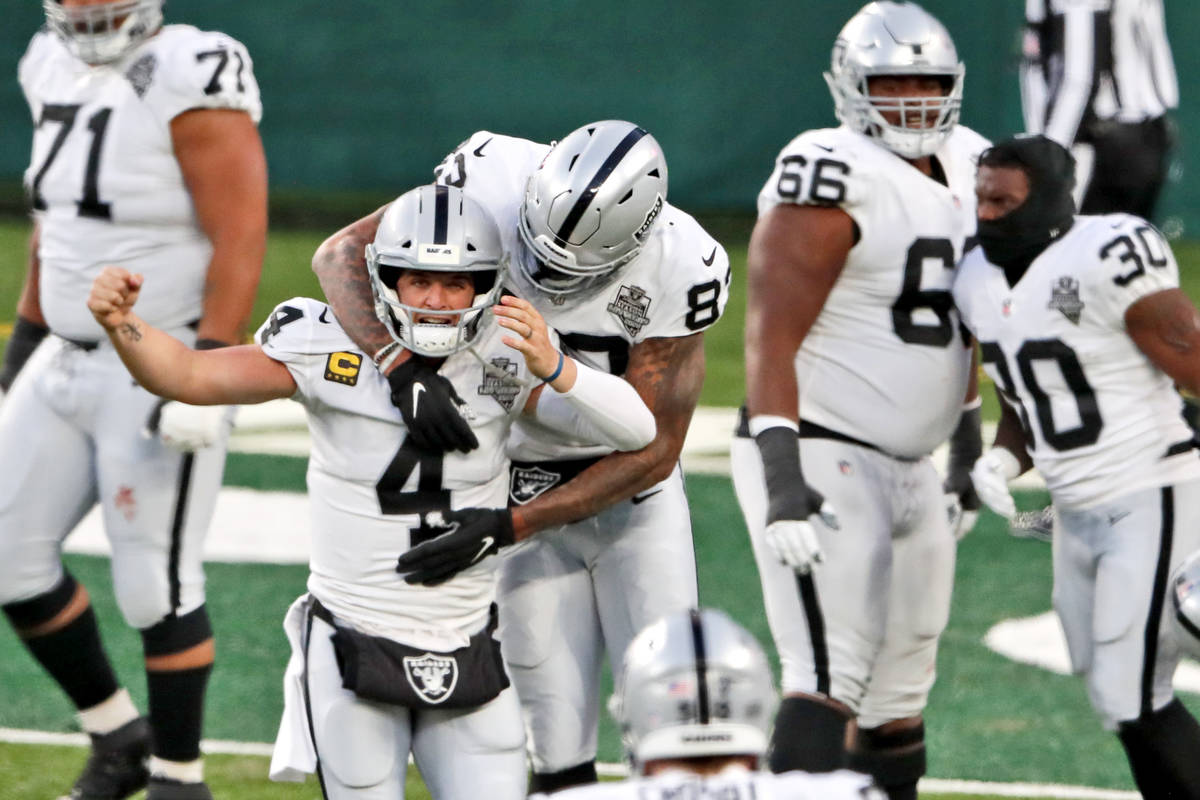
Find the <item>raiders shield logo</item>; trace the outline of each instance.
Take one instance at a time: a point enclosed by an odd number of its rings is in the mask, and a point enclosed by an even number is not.
[[[491,364],[495,369],[483,368],[483,381],[476,391],[482,396],[492,396],[505,410],[512,411],[514,401],[521,388],[520,384],[515,380],[506,380],[506,376],[511,376],[515,379],[517,375],[517,362],[507,358],[500,357],[491,359]]]
[[[142,98],[153,81],[153,76],[156,66],[156,57],[152,52],[140,57],[130,66],[125,75],[138,97]]]
[[[640,286],[621,286],[617,296],[607,307],[608,311],[617,317],[631,336],[636,336],[650,320],[647,314],[651,300]]]
[[[419,696],[431,704],[443,703],[453,693],[458,677],[458,666],[454,657],[436,656],[430,653],[415,657],[407,656],[402,659],[406,677],[410,685]]]
[[[511,470],[510,481],[510,497],[515,504],[522,505],[529,502],[555,485],[560,481],[561,475],[537,467],[527,468],[515,467]]]
[[[1078,325],[1084,305],[1079,296],[1079,281],[1069,276],[1063,276],[1058,278],[1052,288],[1052,296],[1047,308],[1059,310],[1072,324]]]

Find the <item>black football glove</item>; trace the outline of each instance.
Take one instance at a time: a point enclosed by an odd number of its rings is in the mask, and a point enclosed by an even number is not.
[[[447,532],[408,551],[399,557],[396,570],[405,575],[406,583],[432,586],[442,583],[500,549],[515,542],[512,515],[508,509],[469,508],[454,511],[430,512],[424,516],[423,525],[426,529],[446,528]]]
[[[465,453],[478,447],[478,439],[459,410],[463,402],[450,382],[425,361],[414,355],[386,376],[391,389],[391,401],[398,407],[411,439],[418,448],[431,452],[460,451]]]
[[[950,527],[956,538],[961,540],[974,526],[981,507],[981,502],[970,476],[972,468],[982,453],[981,422],[981,410],[979,406],[963,411],[959,423],[949,441],[949,455],[943,488]]]

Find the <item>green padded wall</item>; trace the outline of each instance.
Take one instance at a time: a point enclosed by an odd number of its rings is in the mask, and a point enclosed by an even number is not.
[[[171,0],[167,19],[225,30],[248,45],[263,91],[265,114],[262,126],[274,189],[397,191],[430,178],[432,165],[471,132],[481,127],[547,141],[593,118],[627,118],[646,126],[663,142],[670,167],[672,201],[691,211],[749,211],[780,147],[800,130],[834,123],[829,96],[821,78],[836,31],[861,4],[831,0],[760,1],[568,0],[426,0],[414,4],[385,0]],[[1017,0],[984,3],[931,0],[925,4],[949,27],[968,67],[963,121],[992,137],[1014,132],[1020,124],[1015,51],[1022,4]],[[29,118],[14,77],[0,82],[0,181],[18,181],[28,156]],[[0,74],[12,77],[26,42],[41,21],[40,5],[34,0],[9,0],[9,23],[0,30]],[[1168,15],[1181,76],[1195,75],[1200,55],[1190,50],[1184,32],[1200,29],[1200,4],[1169,0]],[[1166,213],[1181,218],[1192,235],[1200,231],[1200,190],[1177,181],[1169,188]],[[1200,115],[1185,77],[1180,164],[1196,163],[1190,122]]]

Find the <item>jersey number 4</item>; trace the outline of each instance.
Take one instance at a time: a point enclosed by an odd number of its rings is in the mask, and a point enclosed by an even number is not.
[[[421,515],[431,511],[449,511],[451,503],[451,492],[442,487],[443,471],[443,454],[430,452],[416,447],[408,436],[376,484],[376,491],[382,513],[386,515],[414,514]],[[410,548],[445,532],[445,530],[427,531],[422,521],[419,527],[410,529]],[[415,470],[419,470],[416,490],[405,492],[404,487]]]

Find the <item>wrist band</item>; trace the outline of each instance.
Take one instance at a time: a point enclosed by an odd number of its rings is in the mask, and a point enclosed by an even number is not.
[[[381,372],[385,371],[390,364],[398,357],[399,353],[397,351],[401,346],[399,342],[393,340],[377,351],[372,360]]]
[[[544,383],[548,384],[551,383],[561,375],[565,362],[564,354],[560,351],[557,366],[551,375],[544,379]]]

